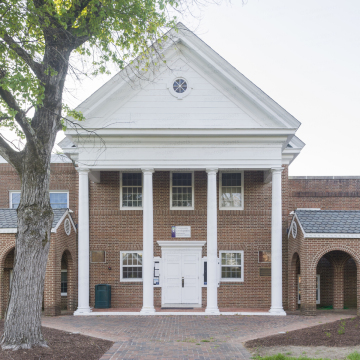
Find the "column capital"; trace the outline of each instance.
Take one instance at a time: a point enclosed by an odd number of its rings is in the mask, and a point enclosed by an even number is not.
[[[154,168],[141,168],[141,169],[144,174],[148,173],[152,173],[151,174],[155,172]]]
[[[271,168],[271,172],[274,173],[280,173],[285,169],[282,167],[277,167],[275,168]]]
[[[206,172],[209,174],[216,174],[218,172],[218,168],[206,168]]]
[[[90,171],[90,169],[85,167],[77,167],[76,169],[80,175],[80,173],[89,173]]]

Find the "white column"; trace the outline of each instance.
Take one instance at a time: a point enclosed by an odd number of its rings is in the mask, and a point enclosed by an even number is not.
[[[206,169],[207,175],[207,247],[207,307],[205,312],[209,314],[219,314],[217,299],[217,198],[216,177],[218,169],[214,168]]]
[[[143,306],[141,310],[141,314],[155,314],[154,303],[153,276],[153,199],[153,177],[154,169],[147,168],[142,170],[143,172],[143,258],[143,267],[142,271],[143,277]]]
[[[282,300],[282,179],[281,174],[284,168],[272,168],[272,217],[271,240],[271,307],[269,312],[275,315],[287,315],[283,309]]]
[[[78,168],[79,180],[79,198],[78,221],[78,307],[74,314],[74,315],[78,315],[90,313],[89,300],[89,178],[88,180],[89,169]]]

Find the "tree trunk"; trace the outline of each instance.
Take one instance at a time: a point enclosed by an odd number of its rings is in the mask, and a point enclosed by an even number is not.
[[[21,176],[22,187],[21,192],[21,200],[17,211],[18,215],[18,230],[16,238],[14,269],[10,298],[5,318],[5,329],[1,343],[3,349],[27,349],[33,346],[47,346],[41,332],[41,313],[46,267],[50,245],[50,239],[53,217],[53,213],[50,203],[49,193],[50,167],[50,157],[44,152],[43,159],[40,159],[27,149]]]

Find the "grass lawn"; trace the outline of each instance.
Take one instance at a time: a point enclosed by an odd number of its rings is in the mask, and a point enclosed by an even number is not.
[[[285,355],[279,354],[277,355],[262,357],[255,357],[252,359],[259,360],[327,360],[325,359],[321,359],[317,358],[317,359],[306,357],[290,357]],[[347,356],[347,359],[350,360],[360,360],[360,353],[358,352],[354,352]]]

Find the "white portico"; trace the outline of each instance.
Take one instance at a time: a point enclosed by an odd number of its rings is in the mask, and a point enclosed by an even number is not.
[[[88,175],[91,181],[101,184],[100,172],[112,171],[131,172],[141,172],[143,181],[142,196],[143,233],[142,264],[142,290],[143,300],[141,314],[154,314],[154,243],[158,243],[162,250],[162,267],[161,272],[162,304],[177,303],[201,305],[202,248],[206,245],[207,277],[207,314],[219,314],[218,297],[219,250],[217,229],[219,204],[217,180],[220,172],[259,171],[264,172],[264,183],[272,182],[271,229],[271,315],[285,315],[282,304],[282,227],[281,174],[284,165],[288,165],[298,154],[304,145],[295,135],[300,123],[188,30],[184,29],[176,33],[176,39],[163,51],[168,65],[157,70],[151,82],[143,82],[136,87],[123,79],[124,74],[120,73],[78,107],[87,118],[81,125],[86,131],[69,127],[66,133],[67,138],[61,144],[64,151],[72,157],[79,166],[79,303],[77,314],[89,313],[89,226]],[[154,236],[153,175],[159,171],[191,172],[196,171],[206,172],[207,181],[206,212],[206,237],[200,241],[158,241]],[[88,131],[97,132],[97,136],[89,136]]]

